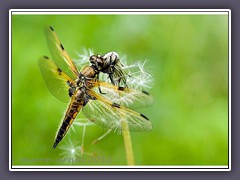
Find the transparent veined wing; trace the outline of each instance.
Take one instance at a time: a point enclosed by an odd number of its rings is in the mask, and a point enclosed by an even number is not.
[[[75,83],[72,79],[63,72],[62,71],[61,69],[57,67],[53,61],[46,56],[42,56],[38,61],[41,72],[47,86],[51,93],[57,98],[63,102],[68,102],[70,99],[68,92],[69,89],[68,82],[71,83]]]
[[[99,125],[108,129],[119,130],[126,130],[122,124],[124,120],[128,125],[130,131],[148,131],[152,129],[152,127],[151,123],[146,116],[137,112],[122,106],[116,103],[114,103],[103,97],[97,94],[96,92],[90,90],[86,92],[95,100],[93,100],[89,99],[88,103],[83,107],[82,111],[84,116],[94,123]]]
[[[111,101],[130,108],[137,108],[149,106],[153,104],[154,100],[154,99],[149,93],[145,91],[141,91],[136,89],[126,88],[128,87],[122,87],[116,86],[106,82],[104,82],[98,81],[100,82],[95,82],[94,92],[99,92],[98,88],[95,87],[99,87],[101,90],[103,94],[100,94],[106,98]]]
[[[49,48],[50,51],[53,59],[56,65],[66,74],[70,77],[74,79],[76,79],[79,73],[75,64],[70,57],[64,48],[57,35],[52,27],[50,26],[51,27],[47,27],[45,31]]]

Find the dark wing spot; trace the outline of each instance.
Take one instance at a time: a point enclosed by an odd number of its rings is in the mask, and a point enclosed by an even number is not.
[[[59,67],[57,70],[60,74],[62,71]]]
[[[54,31],[53,27],[51,26],[49,26],[50,30],[53,31]]]
[[[144,91],[141,92],[145,94],[147,95],[150,95],[148,92]]]
[[[62,44],[60,44],[62,50],[64,50],[64,48]]]
[[[125,87],[118,87],[118,90],[123,91],[125,90]]]
[[[120,108],[120,105],[116,103],[113,103],[112,106],[119,108]]]
[[[149,120],[145,115],[141,114],[140,115],[147,120]]]
[[[43,58],[48,60],[50,58],[47,56],[43,56]]]
[[[60,76],[62,73],[62,71],[59,67],[57,70]]]

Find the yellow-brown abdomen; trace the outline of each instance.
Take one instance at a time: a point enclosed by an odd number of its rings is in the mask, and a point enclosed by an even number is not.
[[[54,150],[56,148],[58,144],[63,138],[66,134],[72,123],[78,114],[84,103],[84,93],[79,90],[77,90],[75,94],[72,96],[70,104],[68,108],[65,116],[61,126],[59,130],[53,146]]]

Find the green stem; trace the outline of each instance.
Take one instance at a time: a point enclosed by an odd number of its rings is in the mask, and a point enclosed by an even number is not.
[[[81,154],[84,154],[84,140],[86,132],[86,125],[83,126],[82,139],[81,150]]]
[[[127,161],[128,165],[135,165],[134,160],[134,156],[132,146],[131,138],[127,122],[125,121],[120,122],[122,123],[122,127],[123,131],[122,131],[125,147]]]

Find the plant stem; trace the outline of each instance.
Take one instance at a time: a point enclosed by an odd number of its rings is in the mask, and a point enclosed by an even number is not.
[[[127,161],[128,165],[135,165],[134,160],[134,156],[132,148],[132,145],[131,138],[128,125],[126,121],[122,121],[121,124],[122,122],[122,129],[123,129],[122,131],[125,147]]]
[[[81,154],[84,154],[84,140],[86,132],[86,125],[83,126],[82,139],[81,150]]]

